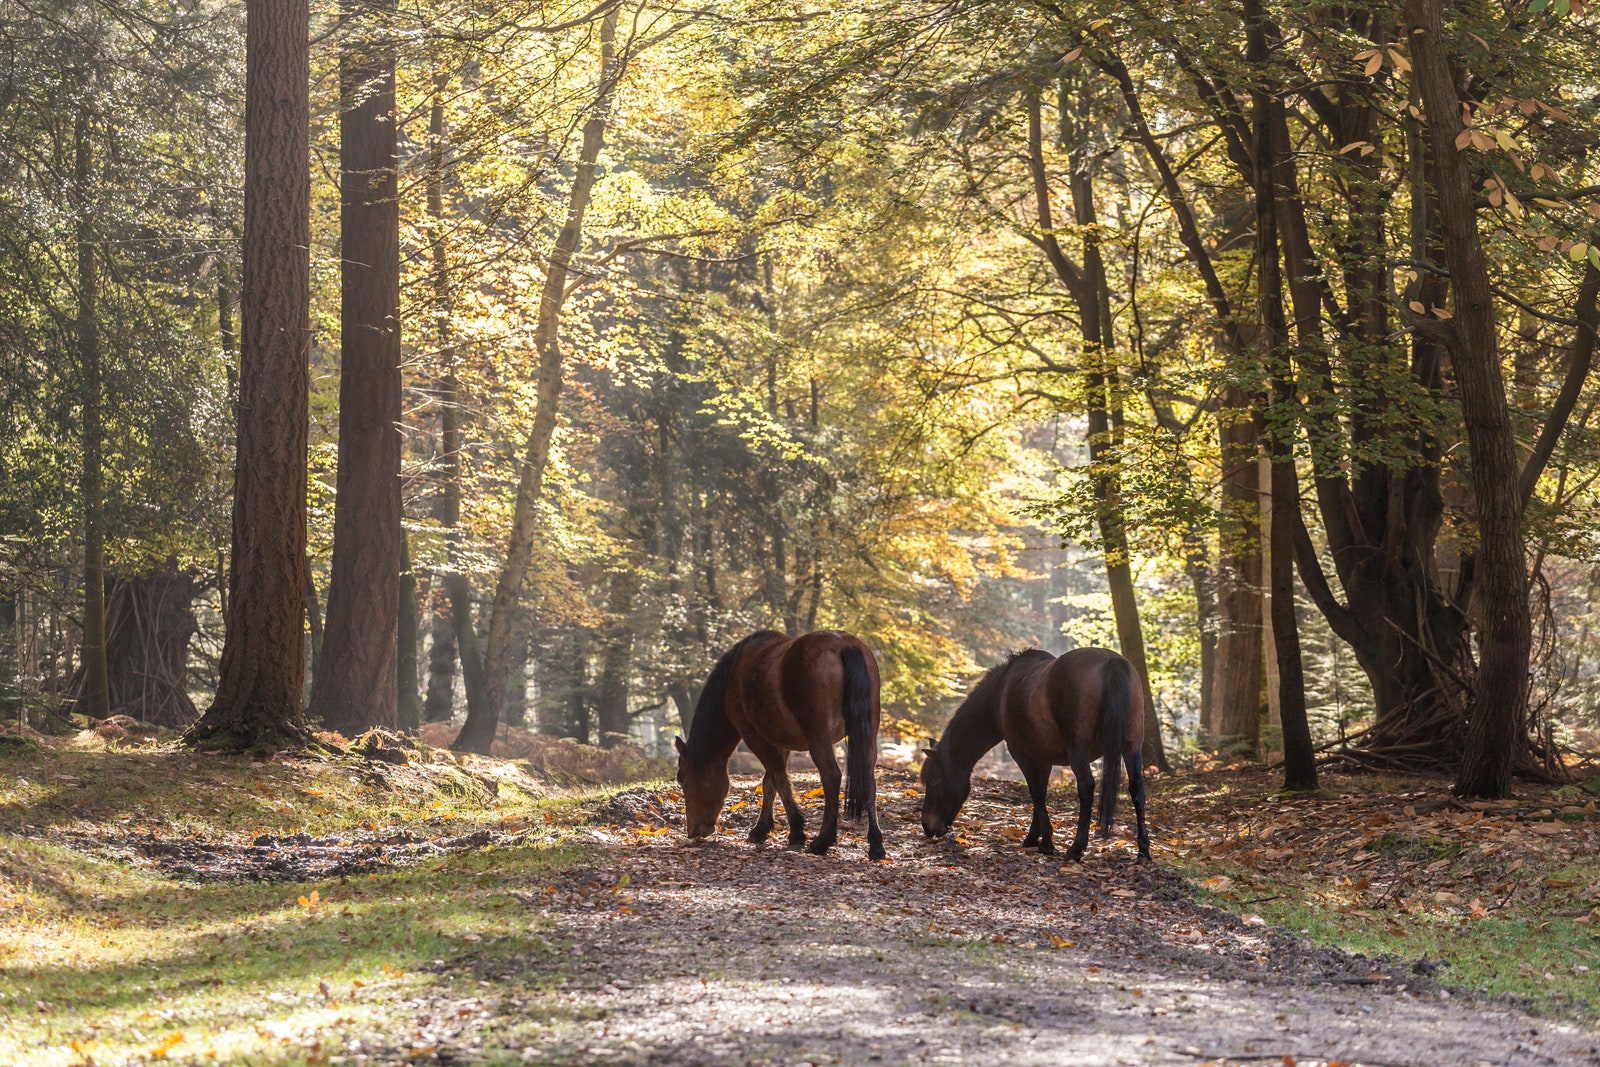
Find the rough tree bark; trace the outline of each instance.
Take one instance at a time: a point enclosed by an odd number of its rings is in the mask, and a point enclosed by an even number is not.
[[[192,608],[195,591],[194,574],[178,569],[174,559],[151,573],[135,577],[112,576],[106,584],[106,655],[109,715],[126,715],[143,722],[174,728],[187,727],[198,715],[187,691],[188,645],[198,626]],[[82,701],[88,673],[81,667],[68,687],[69,700]]]
[[[313,683],[309,715],[352,737],[373,727],[393,727],[396,722],[396,660],[401,542],[401,355],[399,309],[399,214],[396,171],[395,50],[389,18],[394,0],[345,0],[346,38],[340,62],[341,264],[341,348],[338,457],[333,546],[322,657]]]
[[[247,7],[244,225],[239,406],[229,584],[230,618],[219,668],[219,686],[213,704],[185,736],[188,744],[234,750],[309,741],[300,701],[304,659],[309,316],[309,28],[307,0],[253,0]]]
[[[521,465],[511,532],[493,603],[483,662],[483,697],[475,702],[469,683],[467,719],[451,748],[486,755],[494,738],[516,627],[514,623],[534,545],[537,503],[540,497],[557,419],[563,360],[559,337],[559,317],[566,295],[570,266],[582,234],[583,222],[597,176],[597,161],[607,131],[618,73],[614,46],[619,9],[615,4],[606,10],[600,28],[601,58],[597,93],[584,128],[566,219],[549,256],[534,338],[539,365],[534,424]],[[469,652],[463,644],[460,651],[465,670]]]
[[[1461,101],[1453,80],[1442,34],[1442,0],[1407,0],[1405,14],[1415,78],[1425,108],[1432,147],[1439,223],[1455,302],[1454,319],[1445,327],[1467,433],[1479,533],[1478,568],[1479,663],[1457,790],[1462,795],[1501,797],[1508,791],[1512,770],[1526,749],[1525,726],[1531,632],[1518,464],[1500,362],[1493,299],[1473,201],[1472,175],[1455,142],[1462,130]]]

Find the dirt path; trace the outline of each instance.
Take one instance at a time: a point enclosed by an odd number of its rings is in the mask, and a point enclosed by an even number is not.
[[[670,828],[675,807],[668,798],[635,792],[612,801],[592,828],[603,862],[552,885],[509,888],[555,925],[550,940],[570,960],[564,987],[488,1013],[458,1049],[468,1059],[513,1055],[528,1063],[687,1064],[979,1063],[1058,1064],[1343,1063],[1353,1065],[1600,1064],[1600,1038],[1577,1025],[1541,1020],[1456,999],[1407,967],[1344,956],[1200,904],[1170,871],[1134,866],[1129,842],[1098,843],[1078,867],[1023,852],[1006,837],[1008,825],[968,828],[963,839],[923,843],[905,781],[894,779],[883,802],[892,863],[869,864],[854,833],[826,859],[742,843],[753,817],[753,781],[739,781],[721,839],[691,848]],[[979,785],[976,803],[1022,802],[1019,786],[994,781]],[[483,974],[485,994],[510,974]]]

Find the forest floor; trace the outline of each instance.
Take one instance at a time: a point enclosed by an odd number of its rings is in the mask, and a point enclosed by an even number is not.
[[[1600,972],[1600,818],[1585,787],[1531,788],[1508,804],[1458,804],[1439,782],[1329,774],[1321,794],[1283,797],[1266,771],[1239,768],[1156,778],[1150,808],[1157,864],[1136,866],[1129,840],[1096,841],[1078,866],[1017,848],[1027,811],[1020,783],[981,781],[951,838],[921,839],[914,778],[885,771],[879,788],[891,862],[868,863],[860,834],[848,832],[828,858],[743,843],[757,804],[754,779],[737,779],[722,833],[705,845],[684,845],[676,790],[658,782],[610,793],[555,793],[511,764],[433,756],[409,766],[338,760],[225,761],[150,747],[129,752],[11,752],[0,756],[0,1062],[21,1065],[232,1062],[262,1064],[641,1064],[962,1063],[1411,1065],[1600,1063],[1594,975]],[[1071,828],[1068,792],[1051,791],[1058,830]]]

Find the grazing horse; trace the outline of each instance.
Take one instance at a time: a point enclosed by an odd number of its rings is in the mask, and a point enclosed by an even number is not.
[[[847,817],[867,816],[869,859],[886,859],[875,808],[875,769],[880,711],[878,668],[873,654],[858,638],[839,631],[817,631],[794,639],[768,629],[744,638],[717,661],[697,701],[688,739],[675,738],[679,759],[677,779],[684,793],[689,838],[704,838],[714,833],[729,787],[728,760],[741,738],[765,767],[760,815],[747,840],[763,843],[774,827],[774,794],[782,798],[789,825],[788,846],[824,855],[837,839],[841,777],[832,744],[847,739]],[[788,756],[793,750],[808,751],[819,770],[825,797],[823,824],[807,846],[803,818],[788,776]]]
[[[1126,764],[1129,792],[1136,812],[1139,861],[1151,861],[1145,817],[1145,787],[1141,756],[1144,708],[1143,691],[1132,665],[1121,655],[1103,648],[1078,648],[1057,657],[1036,648],[1017,653],[987,672],[956,712],[938,743],[928,750],[921,774],[924,790],[922,825],[929,839],[947,833],[970,792],[972,770],[979,759],[1003,739],[1025,778],[1033,803],[1033,818],[1022,847],[1037,846],[1041,854],[1054,854],[1053,829],[1046,806],[1048,779],[1055,764],[1070,764],[1077,781],[1079,816],[1076,835],[1066,857],[1080,861],[1086,845],[1095,785],[1090,763],[1103,755],[1104,765],[1099,819],[1101,839],[1108,838],[1115,813],[1121,764]]]

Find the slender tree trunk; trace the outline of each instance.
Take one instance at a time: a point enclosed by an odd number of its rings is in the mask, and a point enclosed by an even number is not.
[[[1298,481],[1293,447],[1298,413],[1290,365],[1277,225],[1273,109],[1282,106],[1265,83],[1270,58],[1261,0],[1244,0],[1247,60],[1253,66],[1254,156],[1256,246],[1259,326],[1270,393],[1265,430],[1270,460],[1271,518],[1270,618],[1277,672],[1277,701],[1283,734],[1286,789],[1315,790],[1317,774],[1304,690],[1303,669],[1295,607],[1293,542],[1299,508]]]
[[[507,726],[521,727],[526,724],[528,707],[527,674],[531,656],[531,627],[529,621],[524,617],[520,634],[513,644],[508,681],[503,700],[502,719]]]
[[[600,745],[611,748],[627,737],[631,724],[628,711],[629,683],[634,646],[633,627],[633,608],[636,591],[635,577],[631,570],[625,569],[612,573],[607,606],[611,617],[604,635],[596,703]]]
[[[315,582],[315,575],[308,555],[306,562],[304,593],[308,635],[307,637],[309,664],[308,670],[309,674],[304,687],[308,693],[312,686],[320,665],[324,639],[323,619],[319,596]]]
[[[474,703],[469,685],[467,719],[452,746],[456,750],[486,754],[494,736],[501,698],[506,682],[516,613],[534,546],[536,514],[558,415],[558,400],[562,385],[562,354],[559,341],[559,315],[565,299],[570,266],[582,234],[583,223],[597,175],[597,161],[608,125],[616,81],[614,46],[619,7],[613,5],[604,15],[600,31],[601,61],[597,95],[585,126],[566,219],[549,257],[534,339],[540,366],[534,424],[522,463],[511,533],[494,598],[483,664],[484,684],[483,699]],[[464,665],[468,650],[460,648]]]
[[[1471,458],[1473,487],[1478,516],[1479,664],[1464,753],[1455,788],[1463,795],[1503,797],[1518,759],[1526,752],[1527,675],[1531,641],[1519,471],[1499,355],[1493,299],[1473,201],[1472,173],[1455,142],[1462,129],[1461,102],[1451,75],[1442,32],[1442,0],[1407,0],[1405,13],[1415,75],[1427,116],[1434,158],[1438,212],[1456,306],[1449,339]]]
[[[80,482],[84,511],[84,554],[83,577],[84,600],[82,644],[85,684],[79,710],[98,720],[110,716],[110,701],[106,643],[103,482],[102,457],[102,379],[98,313],[98,272],[90,190],[94,162],[88,109],[80,107],[75,124],[75,181],[79,215],[76,228],[78,301],[76,326],[81,395],[82,451]]]
[[[1098,525],[1121,652],[1134,666],[1144,690],[1145,716],[1144,760],[1151,766],[1168,770],[1158,714],[1151,690],[1120,491],[1120,453],[1114,406],[1121,403],[1117,397],[1118,373],[1110,355],[1116,346],[1109,311],[1109,287],[1100,246],[1092,180],[1084,153],[1074,150],[1069,186],[1077,223],[1085,229],[1083,266],[1079,268],[1068,259],[1056,239],[1043,153],[1039,93],[1029,93],[1028,145],[1038,219],[1047,258],[1078,307],[1086,370],[1087,436]],[[1061,141],[1068,142],[1067,93],[1062,89]]]
[[[399,219],[396,170],[395,53],[392,37],[393,0],[346,0],[343,7],[348,35],[340,63],[341,113],[341,351],[337,490],[323,655],[314,679],[309,714],[334,729],[353,736],[373,727],[393,727],[396,722],[396,659],[401,543],[401,355],[399,309]]]
[[[401,546],[397,651],[396,660],[397,674],[396,727],[402,731],[413,734],[420,726],[420,711],[418,695],[418,605],[416,576],[413,570],[409,550],[409,538],[402,527]]]
[[[1258,746],[1264,673],[1262,629],[1262,559],[1259,470],[1259,429],[1253,404],[1238,384],[1225,387],[1219,421],[1222,468],[1222,499],[1219,517],[1218,608],[1217,664],[1213,708],[1217,720],[1212,730],[1213,741],[1254,754]]]
[[[453,297],[443,204],[446,140],[444,100],[450,77],[442,73],[436,75],[431,110],[427,195],[432,263],[433,309],[436,342],[443,367],[438,392],[440,427],[439,485],[432,512],[446,535],[446,573],[441,582],[440,608],[433,610],[429,681],[424,716],[428,722],[448,721],[453,715],[457,642],[454,627],[450,575],[460,567],[460,530],[461,473],[459,419],[461,387],[456,375],[452,325]],[[465,598],[470,602],[470,587]]]
[[[229,585],[230,619],[220,664],[215,702],[185,736],[188,744],[232,750],[309,741],[299,694],[304,672],[309,315],[309,20],[307,0],[254,0],[247,6],[246,57],[244,236],[240,386]]]

